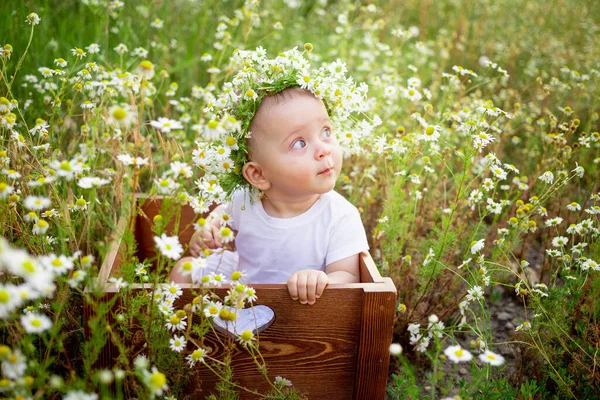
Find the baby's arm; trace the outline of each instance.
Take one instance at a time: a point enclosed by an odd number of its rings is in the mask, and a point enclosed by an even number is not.
[[[334,262],[327,266],[326,272],[310,269],[298,271],[291,276],[287,283],[289,293],[293,300],[299,300],[301,304],[306,304],[313,305],[322,294],[326,286],[330,283],[356,283],[360,281],[359,270],[359,253],[354,255]]]
[[[326,270],[330,283],[356,283],[360,282],[359,257],[359,253],[355,254],[355,255],[339,260],[327,265]]]

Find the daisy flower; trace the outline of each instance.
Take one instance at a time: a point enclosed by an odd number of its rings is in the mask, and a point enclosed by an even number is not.
[[[163,117],[159,117],[157,121],[151,121],[151,126],[155,128],[164,133],[169,133],[173,130],[179,130],[183,129],[183,125],[178,121]]]
[[[468,351],[464,349],[459,345],[450,346],[444,350],[444,354],[454,363],[464,362],[468,362],[473,358],[472,354]]]
[[[163,294],[165,298],[175,299],[179,298],[182,294],[182,289],[179,285],[174,282],[171,282],[171,283],[163,285]]]
[[[24,201],[24,205],[26,209],[39,211],[47,208],[50,207],[51,203],[50,199],[44,197],[32,196],[28,196]]]
[[[250,344],[252,344],[252,343],[255,338],[254,333],[250,330],[245,330],[237,337],[238,341],[245,347]]]
[[[581,210],[581,206],[577,202],[573,202],[568,205],[567,204],[567,209],[571,211],[579,211]]]
[[[191,354],[186,357],[191,368],[192,367],[198,362],[201,363],[204,363],[204,357],[206,353],[207,353],[205,349],[201,348],[197,348],[199,349],[194,350]]]
[[[554,180],[554,176],[552,172],[548,171],[545,171],[538,179],[541,181],[548,184],[552,184]]]
[[[26,22],[29,24],[33,25],[37,25],[40,23],[41,19],[36,13],[30,13],[27,17]]]
[[[224,226],[226,227],[222,227],[220,234],[222,239],[222,243],[225,244],[233,241],[234,239],[234,234],[232,230],[228,227]]]
[[[112,105],[108,111],[107,123],[112,126],[119,127],[125,129],[133,125],[137,120],[137,112],[131,108],[128,104]]]
[[[81,59],[86,56],[86,54],[82,49],[78,48],[73,48],[72,50],[71,48],[72,55],[73,55],[80,58]]]
[[[274,383],[280,387],[290,387],[292,386],[292,382],[288,379],[284,378],[280,376],[276,376],[275,379]]]
[[[23,327],[28,334],[38,334],[44,332],[52,327],[52,321],[46,315],[33,312],[29,312],[21,316],[20,320]]]
[[[209,302],[203,310],[206,317],[209,318],[213,318],[219,315],[220,312],[223,307],[222,303],[218,301],[209,301]]]
[[[93,43],[86,47],[86,49],[90,54],[94,54],[99,53],[100,49],[100,48],[99,44]]]
[[[146,78],[146,80],[149,80],[153,78],[155,73],[154,67],[153,63],[148,60],[142,60],[136,70],[138,74]]]
[[[164,26],[164,22],[161,19],[157,18],[155,20],[151,22],[150,26],[156,29],[160,29]]]
[[[16,286],[12,284],[0,284],[0,318],[4,319],[8,317],[13,311],[20,307],[22,303],[22,299]]]
[[[168,390],[168,387],[166,377],[163,373],[159,372],[156,367],[153,367],[151,372],[146,372],[144,382],[145,380],[146,385],[152,394],[154,396],[158,395],[162,395],[164,391]]]
[[[6,183],[4,182],[0,182],[0,199],[4,198],[10,195],[14,192],[14,187],[10,186]]]
[[[245,92],[244,97],[247,100],[251,100],[255,101],[258,97],[257,93],[254,90],[250,89]]]
[[[168,177],[164,177],[160,179],[155,179],[154,182],[157,188],[157,189],[160,194],[170,194],[179,189],[180,185],[179,183],[175,182],[172,178]]]
[[[505,360],[504,357],[499,354],[497,354],[488,350],[484,350],[486,351],[478,356],[478,358],[483,362],[489,364],[493,366],[499,366],[503,364]]]
[[[478,241],[473,241],[471,244],[471,253],[474,254],[475,254],[483,249],[485,245],[484,246],[485,239],[482,239]]]
[[[172,314],[169,318],[167,318],[165,326],[166,326],[168,330],[176,331],[179,330],[184,330],[187,325],[187,321],[186,323],[187,316],[185,316],[181,318],[176,314]]]
[[[174,337],[170,339],[170,349],[176,352],[180,352],[185,348],[187,343],[184,336],[180,336],[174,335]]]
[[[173,260],[178,260],[181,256],[181,254],[185,251],[181,245],[177,236],[168,236],[164,233],[159,237],[155,236],[154,240],[159,250],[162,255],[169,258]]]
[[[86,271],[82,270],[75,270],[68,281],[69,286],[72,288],[76,288],[82,283],[85,278],[86,274]]]
[[[35,223],[32,229],[32,233],[36,235],[42,235],[46,233],[49,228],[49,226],[48,222],[42,219],[38,219]]]

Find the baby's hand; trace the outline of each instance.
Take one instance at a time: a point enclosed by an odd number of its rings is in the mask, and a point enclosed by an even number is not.
[[[287,281],[288,290],[292,300],[299,300],[301,304],[307,304],[311,305],[315,303],[317,299],[321,296],[325,288],[329,282],[329,277],[325,272],[316,270],[302,270],[294,273]]]
[[[222,241],[220,233],[220,224],[217,219],[213,219],[208,221],[203,229],[195,232],[190,240],[189,248],[190,250],[190,254],[194,257],[199,257],[205,248],[214,249],[222,247]]]

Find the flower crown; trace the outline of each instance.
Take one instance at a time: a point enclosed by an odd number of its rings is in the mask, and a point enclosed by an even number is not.
[[[251,187],[242,174],[242,168],[248,160],[248,150],[247,139],[250,135],[249,128],[253,118],[265,96],[274,95],[288,88],[298,87],[309,91],[323,101],[334,126],[339,133],[338,137],[345,154],[358,153],[361,149],[359,145],[361,138],[371,134],[374,125],[363,118],[357,120],[355,113],[364,116],[368,109],[367,94],[368,87],[365,83],[355,84],[352,78],[346,76],[347,66],[340,60],[326,64],[315,70],[311,70],[310,62],[304,56],[312,50],[312,45],[306,43],[304,52],[300,52],[297,47],[280,54],[274,59],[267,58],[265,50],[260,47],[253,51],[245,50],[235,50],[229,62],[229,68],[237,72],[231,81],[224,83],[221,93],[212,106],[214,110],[213,118],[207,123],[208,142],[197,142],[197,148],[193,153],[194,163],[204,171],[204,175],[197,183],[200,190],[200,199],[206,202],[221,203],[229,198],[235,190]]]

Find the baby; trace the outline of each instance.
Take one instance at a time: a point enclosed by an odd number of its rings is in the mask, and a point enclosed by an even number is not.
[[[250,125],[248,162],[243,166],[243,176],[256,191],[235,191],[231,203],[220,206],[211,213],[207,222],[208,227],[194,233],[189,245],[191,255],[198,258],[204,248],[214,249],[222,247],[220,215],[226,211],[231,218],[231,227],[236,233],[235,245],[239,258],[238,270],[244,271],[245,283],[286,283],[291,297],[303,304],[314,304],[329,283],[348,283],[359,282],[359,253],[368,250],[367,238],[357,209],[333,189],[342,167],[342,151],[336,137],[324,103],[309,91],[299,88],[288,88],[277,94],[264,97]],[[190,259],[181,259],[173,270],[170,280],[185,283],[189,278],[181,274],[179,266]],[[261,191],[262,196],[250,193]]]

